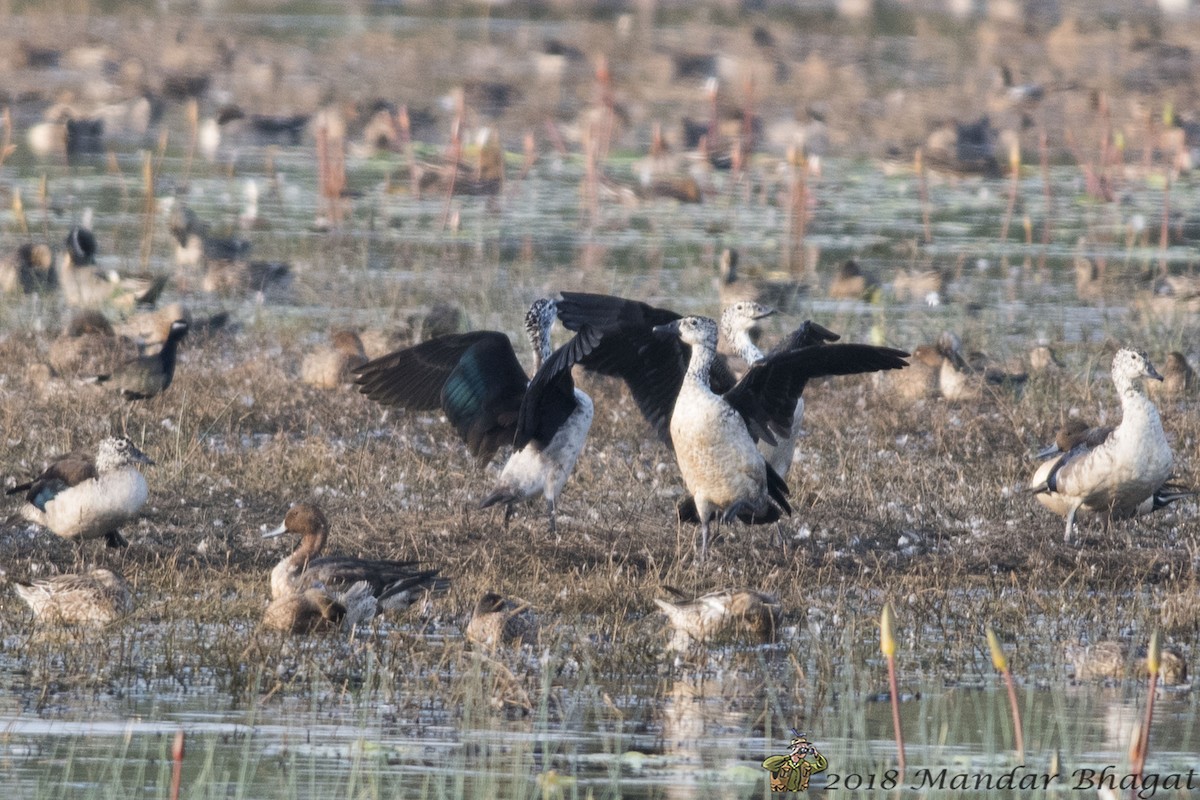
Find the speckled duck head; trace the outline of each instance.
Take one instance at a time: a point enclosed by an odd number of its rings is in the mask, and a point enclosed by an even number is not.
[[[1147,378],[1162,381],[1162,377],[1151,363],[1145,353],[1127,348],[1118,351],[1113,360],[1112,371],[1113,380],[1119,391],[1124,392],[1129,390],[1136,385],[1135,381],[1140,378]]]
[[[548,358],[551,352],[549,333],[554,320],[557,314],[557,306],[554,300],[546,298],[540,298],[534,301],[526,315],[525,322],[525,329],[535,353],[538,353],[541,360]]]
[[[718,337],[718,326],[715,320],[707,317],[697,316],[686,316],[667,324],[658,326],[653,329],[654,333],[660,336],[677,335],[684,343],[694,347],[698,345],[705,349],[715,350]]]
[[[730,340],[743,333],[747,334],[755,328],[759,320],[776,313],[775,309],[753,301],[739,301],[728,306],[723,310],[721,318],[721,331]]]
[[[126,437],[110,437],[103,440],[98,447],[96,462],[96,469],[98,473],[102,474],[137,464],[154,465],[153,461],[134,445],[132,441]]]

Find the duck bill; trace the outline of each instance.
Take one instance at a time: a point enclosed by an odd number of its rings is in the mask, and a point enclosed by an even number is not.
[[[656,326],[652,329],[652,333],[657,337],[662,338],[667,338],[671,336],[677,336],[679,332],[679,320]]]
[[[1157,371],[1153,365],[1147,363],[1147,377],[1161,382],[1164,380],[1163,376]]]
[[[278,527],[263,534],[261,538],[275,538],[283,535],[288,532],[285,524],[280,524]]]
[[[756,320],[762,319],[771,316],[775,315],[779,312],[774,308],[766,307],[751,317]]]

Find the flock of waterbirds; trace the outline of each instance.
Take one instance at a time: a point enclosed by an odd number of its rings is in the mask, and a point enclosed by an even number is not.
[[[524,327],[533,352],[534,374],[527,375],[508,336],[496,330],[441,334],[367,362],[356,336],[339,363],[364,395],[381,404],[414,411],[440,410],[480,465],[490,462],[502,448],[512,447],[493,489],[478,505],[503,505],[506,527],[515,506],[539,496],[545,501],[549,530],[557,532],[556,506],[582,451],[595,411],[592,399],[574,384],[574,368],[622,380],[650,428],[674,454],[686,491],[677,505],[677,523],[699,526],[694,565],[702,571],[720,525],[777,523],[792,512],[786,478],[793,464],[804,462],[796,447],[808,381],[833,376],[912,369],[905,351],[874,345],[839,342],[839,334],[808,320],[764,354],[750,334],[775,309],[751,299],[731,299],[718,322],[614,296],[564,291],[555,299],[537,299],[526,314]],[[1116,520],[1153,512],[1194,492],[1173,481],[1173,456],[1156,409],[1140,381],[1163,379],[1143,353],[1123,348],[1114,357],[1112,373],[1123,413],[1116,427],[1092,428],[1076,423],[1062,429],[1028,487],[1043,505],[1065,518],[1068,543],[1081,512]],[[301,542],[271,573],[271,599],[261,621],[265,627],[296,633],[350,628],[386,610],[402,608],[449,587],[437,570],[413,561],[323,555],[330,527],[320,507],[300,502],[268,537],[296,534]],[[95,454],[76,452],[54,459],[41,474],[7,491],[25,496],[22,516],[66,539],[103,538],[110,547],[126,546],[119,528],[137,517],[150,492],[138,466],[154,463],[126,437],[100,441]],[[774,641],[779,620],[779,602],[754,590],[721,589],[698,597],[657,600],[676,630],[675,645],[705,641],[720,631],[736,630],[755,640]],[[106,568],[16,585],[39,619],[105,624],[132,609],[132,594],[120,575]],[[126,401],[146,400],[170,387],[177,349],[189,325],[182,319],[171,321],[160,347],[97,379],[111,382]],[[467,638],[488,646],[534,640],[530,608],[488,592],[477,605]],[[971,368],[954,355],[957,340],[941,344],[941,368],[961,378]],[[69,234],[64,261],[77,257],[89,240],[76,229]],[[550,335],[556,319],[572,336],[555,350]]]

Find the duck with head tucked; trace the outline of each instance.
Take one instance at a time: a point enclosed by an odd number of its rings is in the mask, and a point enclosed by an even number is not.
[[[1137,515],[1142,504],[1153,499],[1171,476],[1173,455],[1163,430],[1159,413],[1138,382],[1144,379],[1163,380],[1144,353],[1124,348],[1113,357],[1112,376],[1122,407],[1121,423],[1108,431],[1085,431],[1075,438],[1066,437],[1060,444],[1069,448],[1039,466],[1028,487],[1043,505],[1066,518],[1065,541],[1071,542],[1077,513],[1081,510],[1104,515],[1109,519],[1122,519]]]
[[[15,583],[16,592],[31,609],[37,620],[54,623],[103,625],[133,611],[133,599],[129,586],[121,575],[110,570],[101,568],[82,574],[64,574],[49,579]]]
[[[129,543],[119,534],[119,527],[135,518],[148,499],[148,486],[136,465],[155,463],[125,437],[108,437],[101,442],[94,457],[86,453],[76,452],[57,458],[36,478],[7,490],[8,495],[25,492],[26,503],[20,511],[24,517],[66,539],[84,539],[104,537],[109,547],[123,547]]]
[[[273,538],[287,534],[300,535],[300,543],[293,552],[279,562],[271,574],[271,591],[273,599],[302,595],[318,583],[325,590],[348,590],[355,584],[366,581],[373,597],[380,598],[390,589],[395,597],[397,584],[413,580],[411,596],[415,600],[418,588],[442,592],[450,586],[448,579],[437,577],[437,569],[423,570],[417,569],[418,562],[321,555],[329,536],[329,523],[323,511],[314,504],[298,503],[289,510],[280,526],[264,534],[262,538]]]
[[[264,611],[262,621],[263,627],[288,633],[303,634],[341,630],[348,631],[385,611],[409,606],[429,588],[429,575],[417,574],[392,583],[377,594],[370,581],[364,580],[356,582],[343,591],[332,589],[316,580],[301,591],[273,599]]]
[[[692,598],[669,586],[662,587],[674,596],[673,600],[655,599],[655,603],[667,617],[673,630],[670,648],[681,651],[716,640],[727,639],[741,639],[753,644],[773,643],[778,640],[781,618],[781,607],[778,599],[771,595],[753,590],[718,590]]]
[[[510,600],[497,593],[488,591],[477,601],[465,631],[466,640],[483,648],[491,650],[506,646],[519,646],[523,644],[537,644],[539,636],[539,623],[528,603]]]

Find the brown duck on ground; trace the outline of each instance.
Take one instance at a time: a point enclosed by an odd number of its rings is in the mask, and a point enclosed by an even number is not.
[[[538,621],[527,603],[509,600],[494,592],[486,592],[476,604],[465,632],[466,640],[487,649],[495,649],[502,646],[519,646],[525,644],[537,645],[539,633]]]
[[[321,509],[313,504],[299,503],[290,508],[280,526],[264,534],[262,538],[272,538],[288,534],[300,536],[300,541],[295,550],[279,562],[270,575],[272,599],[305,594],[315,583],[330,591],[347,590],[359,582],[367,582],[373,597],[381,597],[390,587],[389,608],[412,604],[425,590],[437,592],[446,590],[450,584],[447,579],[438,577],[436,569],[417,569],[417,561],[361,558],[344,556],[321,556],[329,535],[329,523]]]
[[[798,299],[808,293],[805,284],[785,278],[762,277],[751,278],[744,275],[740,266],[740,259],[737,249],[726,248],[721,252],[718,262],[719,275],[716,280],[720,305],[724,308],[742,301],[756,302],[772,307],[781,312],[788,312],[794,310]]]
[[[305,383],[318,388],[333,389],[354,381],[353,371],[368,361],[362,341],[355,332],[347,330],[338,330],[332,336],[332,343],[311,352],[304,357],[301,367],[301,380]]]
[[[110,570],[101,568],[82,574],[66,574],[43,580],[14,582],[17,593],[30,608],[38,622],[103,625],[133,611],[133,599],[129,586],[121,575]]]
[[[830,284],[828,294],[830,298],[846,300],[872,300],[879,291],[879,280],[873,273],[863,270],[854,259],[848,259],[839,265],[835,271]]]
[[[676,650],[683,650],[715,641],[733,639],[755,644],[773,643],[778,639],[781,617],[781,606],[775,596],[751,590],[717,590],[692,599],[668,585],[663,587],[676,598],[671,600],[656,599],[655,603],[667,616],[673,630],[670,646]]]
[[[908,368],[903,370],[877,373],[874,378],[876,388],[901,400],[910,403],[936,397],[938,393],[942,365],[945,359],[936,345],[922,344],[912,350]]]
[[[893,293],[900,302],[922,303],[929,306],[937,306],[941,304],[941,295],[943,290],[944,278],[941,272],[936,269],[900,269],[895,274],[893,284]]]
[[[1161,382],[1148,383],[1146,387],[1148,394],[1153,398],[1177,399],[1194,395],[1198,386],[1195,372],[1185,357],[1180,351],[1173,351],[1167,356],[1162,373],[1163,378]]]
[[[143,349],[142,353],[146,354],[158,351],[170,336],[171,326],[175,321],[182,320],[188,324],[188,338],[193,341],[209,336],[226,329],[229,324],[230,316],[228,312],[220,311],[208,316],[195,316],[187,306],[179,302],[173,302],[156,309],[137,312],[113,327],[117,334],[137,342]]]
[[[139,355],[136,344],[127,338],[116,335],[113,327],[100,310],[84,309],[73,313],[62,333],[51,342],[47,356],[48,363],[55,373],[61,376],[77,376],[105,374]]]
[[[972,353],[969,358],[963,354],[961,339],[955,334],[947,331],[941,334],[937,342],[938,351],[943,357],[939,370],[938,386],[943,397],[953,402],[966,401],[979,401],[987,392],[1002,388],[1019,388],[1028,381],[1028,374],[1019,366],[1011,372],[989,363],[984,354]]]

